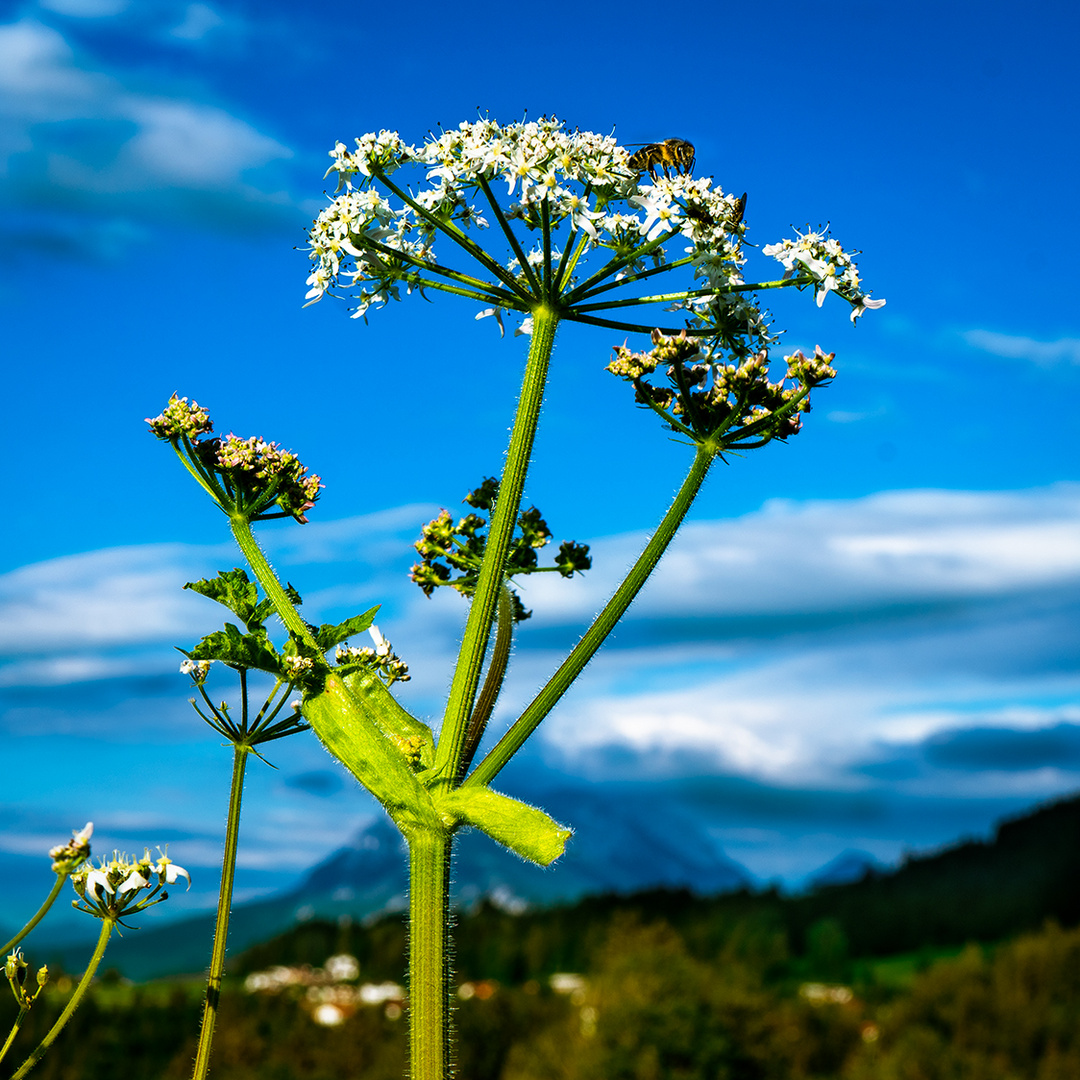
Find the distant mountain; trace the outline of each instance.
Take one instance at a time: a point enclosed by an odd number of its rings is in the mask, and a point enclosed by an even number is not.
[[[808,876],[806,883],[806,890],[815,891],[831,886],[848,884],[859,881],[868,876],[885,874],[887,868],[870,854],[864,851],[848,849],[841,853],[816,872]]]
[[[991,841],[967,841],[931,855],[910,858],[897,870],[881,871],[865,853],[847,852],[814,875],[815,887],[808,894],[786,898],[774,890],[754,891],[751,875],[719,852],[698,824],[675,816],[663,803],[610,801],[599,793],[578,790],[547,795],[542,802],[559,820],[572,820],[579,829],[558,865],[546,870],[524,863],[475,832],[463,834],[454,863],[454,892],[458,907],[501,919],[499,933],[518,940],[533,922],[558,924],[569,962],[587,921],[604,921],[615,908],[632,908],[648,919],[662,917],[678,925],[757,913],[786,928],[792,948],[800,955],[822,919],[837,922],[851,956],[883,955],[974,940],[995,941],[1041,925],[1049,917],[1069,926],[1080,922],[1080,798],[1062,800],[1001,824]],[[236,907],[230,939],[231,956],[297,925],[352,925],[405,907],[406,871],[401,838],[388,821],[380,821],[311,870],[298,888],[280,896]],[[105,963],[136,979],[202,969],[208,961],[213,919],[208,915],[127,934],[110,946]],[[69,971],[81,967],[91,948],[57,950]]]
[[[722,854],[700,825],[661,804],[617,804],[585,788],[545,793],[543,807],[559,820],[573,821],[576,831],[558,864],[546,869],[527,863],[475,831],[464,832],[455,847],[452,888],[455,904],[466,909],[486,899],[512,914],[530,907],[569,902],[590,894],[628,894],[655,887],[682,888],[709,895],[749,888],[755,882],[750,872]],[[401,836],[387,818],[380,818],[345,846],[314,867],[295,890],[234,908],[230,932],[230,954],[312,918],[361,920],[405,908],[407,900],[406,851]],[[208,962],[214,917],[208,914],[126,934],[111,944],[104,963],[137,980],[203,969]],[[71,971],[81,966],[90,950],[90,941],[56,950],[56,956]]]

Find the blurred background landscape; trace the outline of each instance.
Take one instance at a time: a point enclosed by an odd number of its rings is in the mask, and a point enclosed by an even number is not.
[[[221,624],[215,605],[179,587],[237,562],[216,512],[144,426],[174,391],[205,403],[221,430],[262,434],[295,450],[328,484],[310,524],[264,528],[273,562],[303,593],[308,618],[335,620],[380,603],[379,624],[414,673],[401,698],[420,715],[437,716],[465,609],[456,596],[427,600],[406,579],[420,525],[499,468],[524,349],[465,304],[407,300],[356,323],[332,300],[303,310],[306,226],[323,205],[329,147],[386,126],[413,140],[486,110],[502,122],[547,113],[634,144],[681,136],[696,145],[698,170],[747,199],[748,239],[758,246],[827,221],[885,307],[851,327],[845,305],[784,296],[773,305],[784,349],[835,349],[838,373],[795,440],[719,466],[673,550],[617,635],[499,783],[576,828],[564,864],[534,872],[467,836],[458,861],[458,898],[484,940],[521,936],[498,920],[537,919],[537,950],[526,960],[461,958],[461,980],[498,983],[498,993],[461,999],[462,1030],[527,1017],[538,1044],[467,1066],[468,1076],[556,1076],[549,1051],[572,1037],[604,1046],[605,1018],[679,997],[660,977],[636,999],[600,1008],[626,954],[722,996],[704,1010],[728,1026],[700,1031],[681,1006],[660,1025],[719,1055],[690,1066],[662,1056],[641,1071],[581,1052],[583,1075],[856,1076],[896,1072],[885,1008],[929,1062],[963,1038],[934,1012],[960,984],[984,988],[983,1035],[1005,1032],[1007,965],[1065,963],[1078,912],[1036,872],[1048,828],[1023,831],[1028,898],[983,921],[974,898],[1003,891],[963,877],[952,912],[972,923],[939,933],[890,896],[880,938],[863,942],[842,890],[902,881],[941,851],[995,851],[1001,821],[1039,817],[1080,789],[1080,487],[1075,466],[1080,339],[1063,223],[1072,219],[1076,169],[1075,8],[1053,2],[1021,15],[1012,4],[685,5],[675,13],[632,2],[599,19],[480,3],[460,12],[159,0],[33,0],[0,7],[0,306],[10,405],[0,435],[14,498],[0,549],[0,852],[5,928],[28,918],[53,878],[42,853],[92,818],[96,852],[162,846],[193,874],[194,888],[155,909],[117,953],[116,980],[192,972],[216,891],[230,756],[191,711],[176,652]],[[556,536],[591,543],[595,568],[582,580],[532,583],[496,736],[583,629],[665,508],[687,460],[603,369],[616,342],[598,329],[563,329],[526,499],[542,509]],[[305,926],[394,927],[404,885],[399,853],[375,806],[306,735],[249,770],[238,881],[237,950],[283,935],[279,962],[321,965],[336,952],[372,950],[357,980],[394,979],[393,945],[303,936]],[[281,1008],[324,1049],[359,1025],[389,1076],[401,1041],[387,1001],[324,1032],[293,999],[312,987],[246,995],[238,959],[236,1009]],[[1080,1075],[1045,1009],[1022,1054],[998,1047],[991,1077]],[[763,1042],[829,1046],[820,1058],[764,1063],[747,1031],[765,999],[785,1017]],[[541,913],[607,895],[578,944],[552,946]],[[74,972],[89,928],[61,910],[38,932]],[[578,1005],[548,981],[566,969],[587,980]],[[813,1001],[800,986],[847,986],[851,1001]],[[899,982],[866,959],[905,955]],[[1074,993],[1045,969],[1024,984]],[[143,956],[178,950],[160,971],[137,967]],[[119,981],[109,1008],[130,1009],[133,991]],[[747,278],[771,272],[752,250]],[[736,1030],[744,1058],[723,1057]]]

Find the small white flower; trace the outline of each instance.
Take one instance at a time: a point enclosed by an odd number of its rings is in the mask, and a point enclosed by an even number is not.
[[[95,899],[101,899],[101,890],[113,895],[115,891],[109,882],[108,877],[101,869],[96,869],[88,872],[86,878],[86,891],[92,895]]]
[[[150,882],[136,870],[133,870],[119,887],[118,892],[123,893],[136,890],[147,887]]]
[[[488,317],[494,317],[499,327],[500,333],[500,337],[504,337],[505,331],[502,316],[502,309],[497,307],[492,307],[483,310],[476,315],[474,319],[479,320]]]
[[[158,861],[156,869],[159,874],[164,873],[166,884],[174,884],[179,877],[183,877],[186,881],[189,889],[191,885],[191,878],[189,872],[184,868],[164,857]]]

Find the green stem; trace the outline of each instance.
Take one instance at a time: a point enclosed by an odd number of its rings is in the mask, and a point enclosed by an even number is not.
[[[460,762],[469,718],[478,686],[485,653],[504,577],[506,561],[519,509],[541,407],[555,334],[559,319],[558,314],[544,306],[533,310],[534,324],[519,403],[475,594],[471,604],[436,752],[434,770],[446,785],[453,782]]]
[[[477,180],[492,210],[518,261],[520,266],[534,293],[538,298],[541,294],[541,286],[516,235],[507,220],[499,203],[495,198],[486,179],[481,175]]]
[[[244,777],[249,746],[234,742],[234,757],[225,844],[214,937],[201,1030],[192,1080],[203,1080],[208,1072],[211,1048],[220,1000],[221,983],[224,974],[226,949],[234,882]]]
[[[18,1014],[11,1030],[2,1048],[0,1048],[0,1063],[5,1057],[20,1029],[24,1019],[29,1010],[29,1006],[24,1004],[20,1006]]]
[[[469,722],[457,777],[459,782],[470,767],[489,720],[505,679],[510,654],[514,621],[514,609],[513,598],[508,586],[504,584],[499,594],[495,640],[488,669]],[[558,566],[543,569],[559,570]]]
[[[409,836],[410,858],[410,929],[409,976],[410,1080],[445,1080],[448,1075],[449,1029],[448,945],[450,836],[440,832],[425,829],[415,831]]]
[[[411,286],[421,289],[431,289],[475,300],[495,306],[508,307],[520,310],[527,310],[520,300],[515,299],[509,300],[490,294],[421,277],[417,272],[408,271],[401,274],[397,279]]]
[[[622,268],[646,256],[661,247],[681,231],[678,227],[661,234],[654,239],[643,243],[625,255],[614,257],[583,282],[578,285],[562,298],[567,305],[576,303],[595,285],[616,273]]]
[[[104,954],[115,923],[112,919],[102,919],[102,926],[96,946],[84,973],[62,1013],[39,1045],[12,1076],[12,1080],[21,1080],[45,1054],[74,1013],[89,987]]]
[[[364,247],[391,258],[397,259],[420,270],[427,271],[491,293],[495,303],[501,299],[504,304],[518,305],[521,301],[516,294],[501,289],[490,283],[466,274],[417,257],[364,237],[361,242]]]
[[[234,538],[267,596],[272,601],[277,612],[288,630],[312,649],[318,657],[322,654],[309,628],[289,599],[256,539],[247,518],[242,515],[230,515],[230,525]]]
[[[679,528],[702,485],[714,458],[715,448],[711,443],[698,445],[693,463],[678,493],[654,534],[624,580],[565,661],[500,741],[485,757],[466,781],[466,785],[489,784],[553,708],[598,650],[643,586]]]
[[[691,255],[635,273],[628,273],[616,281],[609,282],[588,290],[579,296],[579,300],[587,299],[611,290],[622,288],[633,282],[640,281],[661,274],[667,273],[682,266],[692,264],[695,257]]]
[[[515,281],[511,273],[494,260],[482,247],[474,242],[460,229],[452,223],[437,218],[422,207],[404,191],[396,186],[384,173],[377,173],[377,178],[395,195],[411,208],[420,217],[452,240],[466,251],[506,286],[508,290],[519,296],[526,302],[533,300]]]
[[[703,327],[659,327],[652,324],[634,324],[586,315],[578,315],[575,309],[569,309],[564,316],[567,320],[624,331],[650,334],[654,328],[668,336],[676,336],[685,331],[689,337],[706,337],[715,333],[715,328],[707,326]]]
[[[36,913],[24,927],[7,943],[0,950],[0,957],[7,956],[38,924],[47,913],[56,899],[63,885],[70,875],[70,871],[56,874],[56,880],[49,894]]]

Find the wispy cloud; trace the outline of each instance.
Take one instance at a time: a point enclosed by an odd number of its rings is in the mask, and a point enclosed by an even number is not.
[[[280,225],[298,215],[279,165],[294,155],[290,148],[217,105],[176,96],[163,87],[160,93],[120,71],[110,72],[77,52],[60,31],[30,18],[0,26],[0,185],[8,203],[36,215],[83,215],[93,222],[193,222],[218,229],[247,230]],[[190,36],[208,31],[215,13],[206,5],[194,4],[178,29]],[[78,11],[67,11],[75,0],[62,0],[64,14],[110,14],[111,9],[79,0]]]
[[[1080,338],[1060,338],[1049,341],[1042,341],[1028,337],[1008,335],[980,329],[974,329],[963,333],[964,340],[974,347],[991,354],[1012,359],[1028,360],[1042,367],[1049,367],[1063,363],[1080,365]]]

